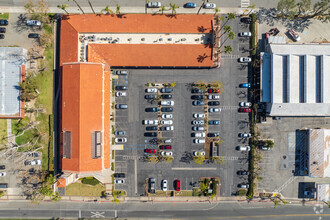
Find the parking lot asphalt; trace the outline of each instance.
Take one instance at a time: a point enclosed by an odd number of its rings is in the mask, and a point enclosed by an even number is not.
[[[127,110],[116,110],[116,130],[126,130],[128,141],[124,146],[124,150],[116,151],[116,172],[126,172],[126,183],[116,185],[116,189],[125,189],[129,196],[138,196],[145,193],[145,178],[156,177],[156,190],[160,190],[161,179],[169,180],[169,190],[173,189],[173,184],[174,179],[181,179],[181,190],[191,190],[200,177],[220,177],[221,187],[221,196],[229,196],[237,192],[237,184],[247,182],[247,178],[238,177],[235,173],[239,170],[248,170],[248,153],[235,151],[235,147],[248,142],[247,140],[238,138],[238,132],[249,132],[247,113],[238,113],[238,105],[240,101],[247,101],[248,90],[237,87],[241,83],[248,82],[247,65],[238,63],[237,59],[241,56],[248,56],[248,40],[237,37],[239,31],[248,31],[248,26],[241,23],[236,19],[227,23],[232,26],[237,38],[232,41],[228,40],[224,43],[233,46],[232,54],[223,54],[221,67],[216,69],[129,69],[128,79],[123,79],[122,75],[115,81],[117,85],[128,84],[128,96],[116,98],[116,103],[129,105]],[[222,81],[224,91],[220,96],[221,113],[210,114],[209,119],[220,120],[221,125],[209,126],[210,131],[219,132],[222,142],[219,149],[219,153],[223,160],[222,164],[205,163],[201,165],[195,163],[192,159],[192,151],[203,151],[203,144],[193,144],[191,133],[193,113],[203,113],[203,107],[192,106],[191,93],[191,84],[200,81],[211,82]],[[145,162],[143,158],[148,138],[144,138],[145,126],[141,122],[146,119],[157,119],[157,114],[144,112],[146,107],[153,107],[157,105],[149,103],[144,99],[146,83],[173,83],[177,83],[172,92],[174,102],[173,121],[174,131],[163,132],[163,136],[172,138],[172,149],[174,160],[168,163],[160,162],[156,164]],[[159,149],[154,145],[153,149]]]

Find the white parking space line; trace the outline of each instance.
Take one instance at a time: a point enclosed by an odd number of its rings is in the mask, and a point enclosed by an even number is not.
[[[241,56],[238,55],[221,55],[221,59],[237,59]]]
[[[182,167],[173,167],[172,170],[217,170],[216,166],[215,168],[210,167],[212,168],[196,168]]]

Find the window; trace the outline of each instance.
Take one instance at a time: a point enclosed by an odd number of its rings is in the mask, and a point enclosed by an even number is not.
[[[69,131],[64,131],[63,134],[63,157],[66,158],[70,159],[71,157],[71,132]]]
[[[91,137],[91,152],[92,150],[91,154],[93,159],[96,159],[101,157],[101,145],[102,141],[101,132],[99,131],[94,131],[96,132],[92,132]]]

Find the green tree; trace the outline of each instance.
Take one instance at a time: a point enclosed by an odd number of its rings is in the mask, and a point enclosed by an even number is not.
[[[228,12],[226,21],[223,26],[225,26],[228,22],[229,21],[234,20],[236,17],[234,13],[229,13]]]
[[[296,12],[295,7],[296,9],[296,5],[295,0],[281,0],[278,2],[277,9],[280,13],[281,16],[284,17],[293,18]]]
[[[297,3],[298,11],[298,12],[297,16],[301,16],[299,15],[304,14],[311,10],[311,0],[301,0],[301,1]]]
[[[0,191],[0,198],[4,196],[5,194],[5,192],[4,191]]]
[[[227,55],[228,53],[231,54],[232,50],[233,50],[231,46],[226,46],[224,47],[224,51]]]
[[[159,10],[162,14],[163,14],[166,9],[166,7],[162,5]]]
[[[84,12],[80,6],[77,2],[76,0],[72,0],[73,1],[74,1],[77,6],[82,12],[84,15],[85,13]],[[69,0],[67,0],[69,1],[71,1]]]
[[[201,165],[204,163],[205,157],[206,156],[199,155],[194,157],[193,158],[194,162]]]
[[[69,6],[67,4],[63,4],[61,5],[57,5],[57,7],[63,10],[68,14],[69,14],[67,10],[65,9]]]
[[[90,0],[87,0],[94,14],[95,14],[95,12],[91,3]]]
[[[323,22],[329,22],[330,20],[330,0],[320,0],[320,1],[315,3],[313,7],[312,14],[308,17],[312,18],[316,18],[315,17],[319,20]]]
[[[23,101],[31,101],[31,100],[36,98],[37,96],[36,90],[37,88],[37,83],[35,79],[31,77],[24,80],[24,81],[19,83],[20,89],[21,87],[21,92],[20,99]]]
[[[220,12],[220,9],[217,7],[215,7],[215,14],[213,15],[215,15]]]
[[[103,9],[102,8],[101,13],[105,12],[107,14],[114,14],[114,13],[110,8],[108,5]]]
[[[180,7],[174,3],[170,3],[170,8],[172,11],[172,15],[175,14],[176,14],[176,9]]]
[[[121,8],[119,4],[117,4],[116,7],[116,14],[120,15],[120,8]]]

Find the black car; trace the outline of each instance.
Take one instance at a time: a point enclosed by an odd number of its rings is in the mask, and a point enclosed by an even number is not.
[[[158,108],[156,107],[152,107],[148,108],[145,108],[145,112],[158,112]]]
[[[201,100],[205,97],[202,95],[193,95],[192,94],[191,99],[196,100]]]
[[[155,132],[147,132],[143,134],[145,135],[143,136],[148,137],[157,137],[157,133]]]
[[[220,102],[218,101],[212,101],[208,102],[208,105],[211,106],[216,106],[220,105]]]
[[[119,85],[114,88],[117,90],[127,90],[127,86],[126,86]]]
[[[173,108],[171,107],[162,107],[161,110],[163,112],[173,112]]]
[[[219,137],[219,133],[208,133],[207,136],[210,137]]]
[[[0,39],[4,39],[5,37],[5,35],[4,34],[0,34]]]
[[[165,95],[161,95],[161,98],[164,99],[172,99],[172,95],[168,94],[163,94]]]
[[[6,28],[1,27],[0,29],[0,33],[6,33]]]
[[[156,98],[156,95],[145,95],[145,99],[152,99]]]
[[[160,91],[162,93],[170,93],[174,90],[171,88],[161,88]]]
[[[0,170],[2,170],[6,169],[6,166],[4,165],[0,165]]]
[[[28,36],[28,38],[40,38],[40,34],[34,33],[30,33]]]
[[[253,20],[249,17],[244,17],[240,19],[241,22],[246,23],[251,23],[252,21]]]
[[[247,171],[241,170],[243,171],[237,171],[237,175],[249,175],[249,172]]]
[[[125,135],[127,133],[124,131],[115,131],[115,135]]]
[[[115,173],[114,176],[116,178],[125,178],[125,174],[123,173]]]
[[[194,88],[190,91],[193,93],[203,93],[203,90],[195,88]]]
[[[7,26],[8,25],[8,21],[6,20],[1,19],[0,22],[0,26]]]
[[[146,127],[146,130],[149,131],[154,131],[158,130],[158,127],[156,126],[150,126]]]

